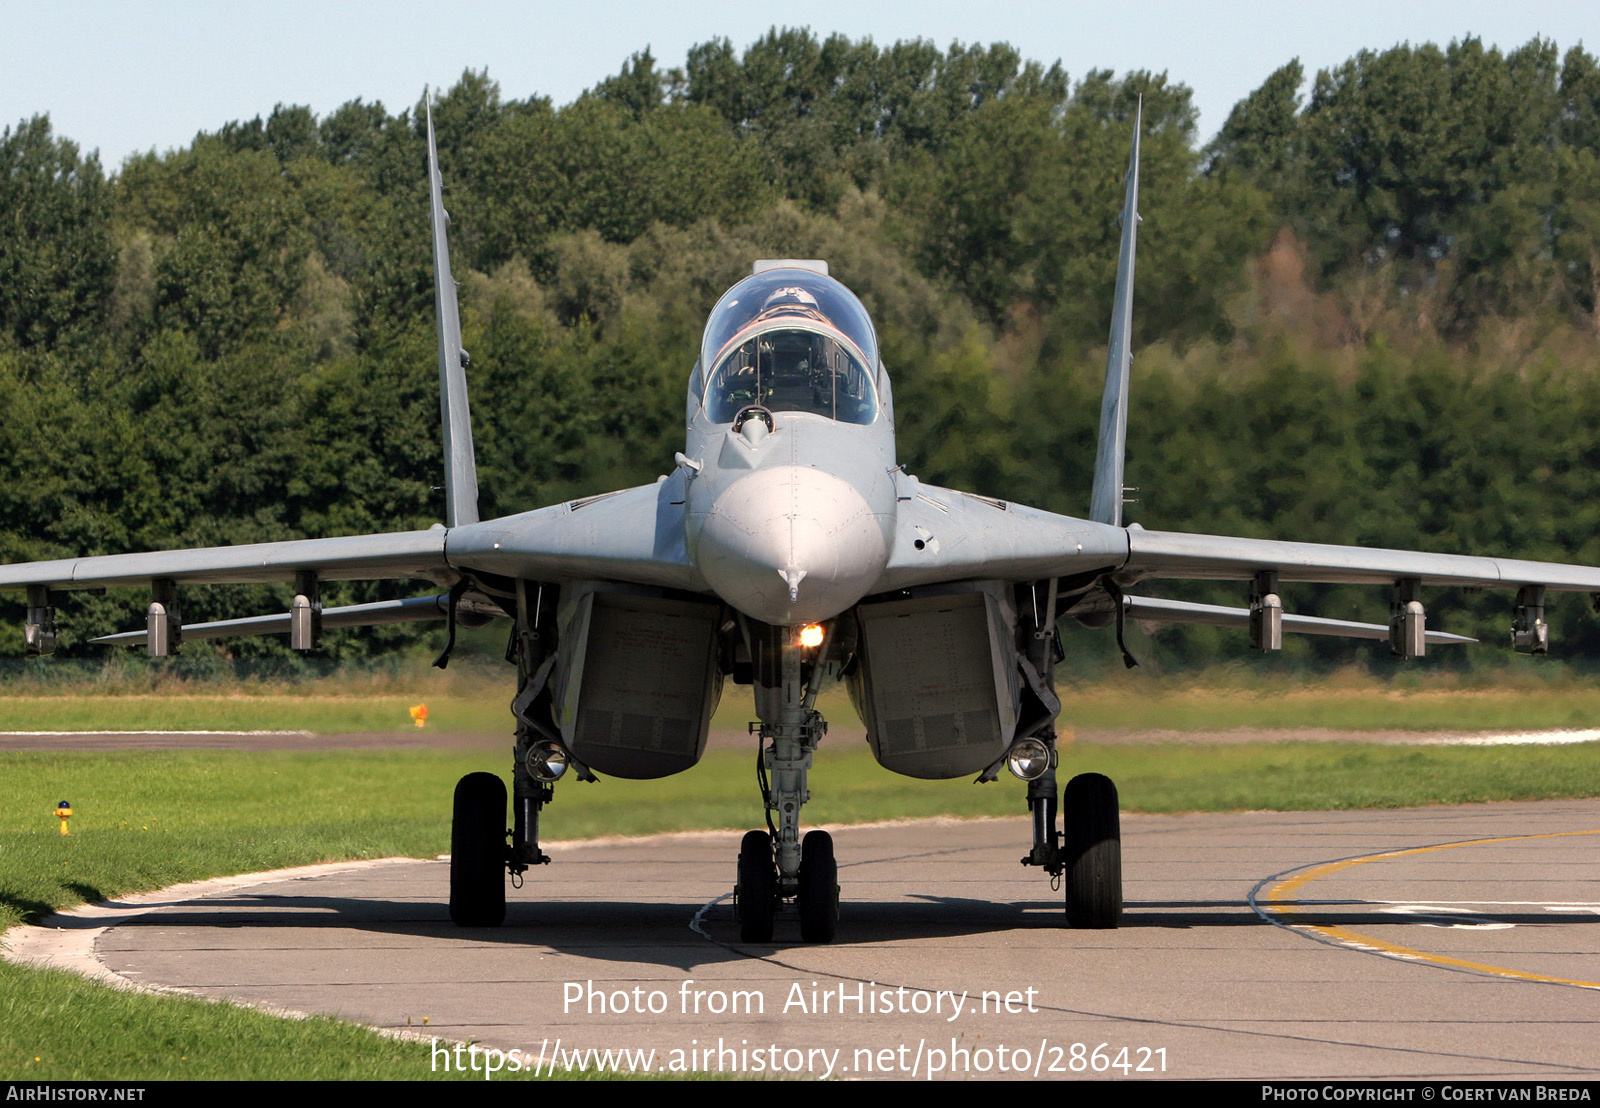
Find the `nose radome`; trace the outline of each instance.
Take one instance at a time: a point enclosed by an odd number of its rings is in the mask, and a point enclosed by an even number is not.
[[[770,624],[787,625],[825,620],[850,607],[871,589],[887,562],[887,547],[880,522],[859,490],[838,477],[805,467],[787,466],[758,470],[736,481],[716,499],[702,527],[696,551],[697,565],[708,584],[726,601],[749,616]]]

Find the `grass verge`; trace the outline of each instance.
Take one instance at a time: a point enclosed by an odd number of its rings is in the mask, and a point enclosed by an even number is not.
[[[1486,687],[1469,686],[1445,673],[1430,682],[1401,686],[1361,675],[1343,674],[1316,681],[1213,683],[1127,676],[1083,686],[1062,686],[1062,727],[1090,730],[1195,730],[1325,728],[1336,730],[1460,730],[1572,728],[1600,726],[1600,687],[1577,679],[1555,679]],[[509,672],[479,668],[446,678],[432,673],[390,679],[368,688],[348,680],[300,685],[260,684],[227,688],[179,684],[158,688],[78,684],[49,689],[9,690],[0,682],[0,730],[306,730],[318,733],[411,731],[411,705],[427,704],[429,730],[507,734],[512,687]],[[729,685],[712,726],[739,730],[753,715],[749,691]],[[841,687],[825,689],[819,707],[836,729],[859,729],[859,719]]]

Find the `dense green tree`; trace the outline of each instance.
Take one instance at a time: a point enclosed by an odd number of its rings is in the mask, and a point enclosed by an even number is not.
[[[633,55],[620,73],[597,84],[589,95],[612,102],[625,109],[638,118],[662,105],[668,94],[668,86],[672,84],[676,75],[657,70],[652,52],[648,49]]]
[[[1197,174],[1198,156],[1191,145],[1195,117],[1188,89],[1144,72],[1117,79],[1107,72],[1091,72],[1064,108],[1041,98],[1014,96],[990,100],[963,120],[940,156],[908,161],[892,180],[891,196],[908,217],[907,233],[925,270],[951,281],[997,325],[1020,308],[1051,318],[1067,340],[1081,342],[1104,336],[1119,233],[1113,216],[1121,207],[1133,113],[1142,98],[1146,119],[1141,171],[1141,211],[1158,214],[1142,228],[1138,316],[1143,333],[1188,338],[1224,327],[1223,299],[1238,283],[1243,261],[1263,247],[1268,228],[1261,196],[1246,184],[1218,184]]]
[[[0,131],[0,332],[23,346],[52,345],[74,328],[95,326],[106,317],[114,281],[116,254],[110,231],[111,193],[96,156],[82,157],[75,143],[54,136],[47,116],[36,116]]]
[[[1279,217],[1312,249],[1329,284],[1367,281],[1364,270],[1412,298],[1427,325],[1465,336],[1483,319],[1546,313],[1558,307],[1586,319],[1593,297],[1586,287],[1581,151],[1595,149],[1600,83],[1593,58],[1579,46],[1560,56],[1554,44],[1540,38],[1505,54],[1469,37],[1444,49],[1428,44],[1363,53],[1317,75],[1306,110],[1296,113],[1300,71],[1297,64],[1280,69],[1236,108],[1208,151],[1212,176],[1246,179],[1269,193]]]
[[[681,226],[702,218],[741,219],[767,198],[754,148],[741,146],[709,110],[685,104],[668,105],[639,118],[610,101],[590,97],[557,112],[542,107],[509,117],[483,139],[482,148],[498,170],[484,180],[460,184],[462,224],[473,227],[465,246],[477,267],[492,269],[516,255],[537,261],[546,273],[545,241],[551,234],[588,229],[611,242],[629,242],[658,222]]]
[[[272,329],[287,316],[306,279],[305,267],[310,244],[303,205],[274,156],[267,152],[231,151],[218,141],[200,140],[190,149],[164,159],[146,156],[129,160],[118,182],[120,217],[157,235],[154,270],[156,320],[159,326],[180,328],[197,338],[202,354],[212,358]]]
[[[1234,106],[1219,133],[1208,147],[1208,171],[1214,174],[1240,173],[1276,193],[1282,192],[1295,157],[1299,129],[1300,89],[1305,78],[1299,59],[1295,60],[1273,72],[1260,87]]]

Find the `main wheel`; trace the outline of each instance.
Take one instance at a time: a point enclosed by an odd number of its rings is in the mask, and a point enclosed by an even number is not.
[[[1122,909],[1122,891],[1118,797],[1113,781],[1101,774],[1080,774],[1068,782],[1063,799],[1065,831],[1065,904],[1068,927],[1104,930],[1118,926]]]
[[[503,921],[506,909],[505,886],[507,844],[505,827],[507,795],[503,781],[496,774],[480,772],[467,775],[459,781],[454,794],[450,873],[450,916],[457,925],[465,927],[499,926]]]
[[[740,850],[736,891],[741,940],[745,942],[771,942],[776,900],[776,876],[770,834],[765,831],[752,830],[743,837]]]
[[[838,917],[839,891],[833,843],[828,831],[814,830],[806,834],[801,845],[801,860],[798,878],[798,903],[801,925],[801,937],[805,942],[828,943],[834,939]]]

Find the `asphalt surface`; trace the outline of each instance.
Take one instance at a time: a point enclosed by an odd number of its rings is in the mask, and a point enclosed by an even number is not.
[[[802,945],[794,917],[780,917],[774,944],[740,944],[730,898],[739,835],[725,832],[546,847],[556,860],[512,893],[505,927],[462,931],[448,922],[446,863],[394,862],[243,879],[60,917],[6,937],[26,957],[53,951],[139,984],[354,1020],[499,1049],[518,1065],[579,1062],[589,1049],[646,1051],[649,1069],[847,1077],[1600,1078],[1594,1028],[1600,1012],[1600,893],[1593,860],[1600,841],[1600,801],[1563,801],[1384,811],[1123,817],[1126,913],[1118,931],[1067,931],[1060,898],[1044,875],[1017,865],[1029,837],[1025,821],[927,822],[836,830],[843,908],[835,944]],[[433,1063],[482,1067],[494,1055],[451,1054],[443,1041]]]

